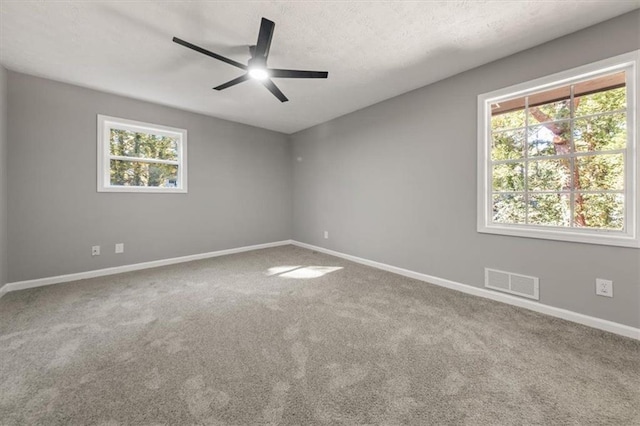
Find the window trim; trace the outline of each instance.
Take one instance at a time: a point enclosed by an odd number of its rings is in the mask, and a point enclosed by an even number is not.
[[[154,193],[188,193],[187,178],[187,130],[183,129],[98,114],[97,119],[97,192]],[[152,187],[130,186],[119,186],[110,184],[110,160],[118,157],[110,155],[109,132],[112,127],[125,130],[151,132],[155,134],[178,138],[178,174],[176,187]],[[154,163],[163,163],[163,160],[151,160],[140,159],[136,160]]]
[[[640,162],[638,146],[640,127],[638,116],[638,101],[640,97],[639,67],[640,63],[640,49],[631,52],[504,88],[478,95],[477,125],[478,129],[477,141],[478,145],[477,160],[478,171],[477,180],[477,232],[502,235],[594,244],[640,248],[640,195],[637,187],[640,182]],[[492,223],[492,205],[489,201],[492,194],[490,178],[491,138],[490,116],[492,103],[536,92],[565,84],[570,84],[600,75],[623,70],[627,72],[627,122],[628,126],[625,162],[625,230],[615,231],[596,229],[551,227],[526,224],[500,224]]]

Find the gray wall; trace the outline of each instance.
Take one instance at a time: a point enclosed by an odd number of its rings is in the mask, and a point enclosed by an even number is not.
[[[546,304],[633,326],[640,327],[640,250],[633,249],[481,234],[476,232],[476,101],[479,94],[640,48],[640,10],[518,54],[472,70],[293,135],[294,189],[294,239],[369,259],[476,286],[483,286],[483,268],[487,266],[540,277],[540,302]],[[595,296],[595,277],[613,279],[614,299]],[[330,239],[323,239],[322,230],[329,230]]]
[[[7,282],[7,163],[7,71],[0,65],[0,286]]]
[[[8,157],[10,161],[8,168],[8,206],[9,282],[38,278],[289,239],[292,221],[290,141],[286,135],[179,110],[20,74],[8,72]],[[188,129],[189,194],[96,193],[96,117],[97,113]],[[102,256],[90,257],[91,245],[102,245]],[[125,243],[125,254],[114,254],[114,243]]]

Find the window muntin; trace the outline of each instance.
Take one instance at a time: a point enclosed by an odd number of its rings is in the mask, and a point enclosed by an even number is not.
[[[479,207],[478,230],[482,232],[639,247],[637,232],[637,154],[635,145],[636,129],[635,113],[637,52],[607,61],[601,68],[596,64],[484,95],[479,95]]]
[[[187,134],[186,130],[98,115],[98,191],[103,192],[186,192],[186,150]]]

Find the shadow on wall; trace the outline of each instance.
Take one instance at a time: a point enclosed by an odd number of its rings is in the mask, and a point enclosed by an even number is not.
[[[343,269],[343,267],[317,266],[303,266],[299,265],[297,266],[280,266],[269,268],[266,274],[268,276],[272,276],[277,275],[285,278],[304,279],[317,278],[338,270]]]

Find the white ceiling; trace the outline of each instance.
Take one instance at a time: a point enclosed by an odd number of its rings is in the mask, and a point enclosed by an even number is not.
[[[292,133],[580,29],[640,7],[640,1],[406,1],[250,1],[171,2],[157,1],[4,1],[0,7],[0,63],[8,69],[154,102],[287,133]],[[240,75],[243,71],[173,43],[171,39],[176,36],[243,63],[249,58],[247,45],[255,44],[261,16],[276,22],[269,62],[271,67],[330,71],[328,80],[276,79],[276,83],[291,101],[282,104],[258,82],[249,81],[221,92],[210,89]]]

